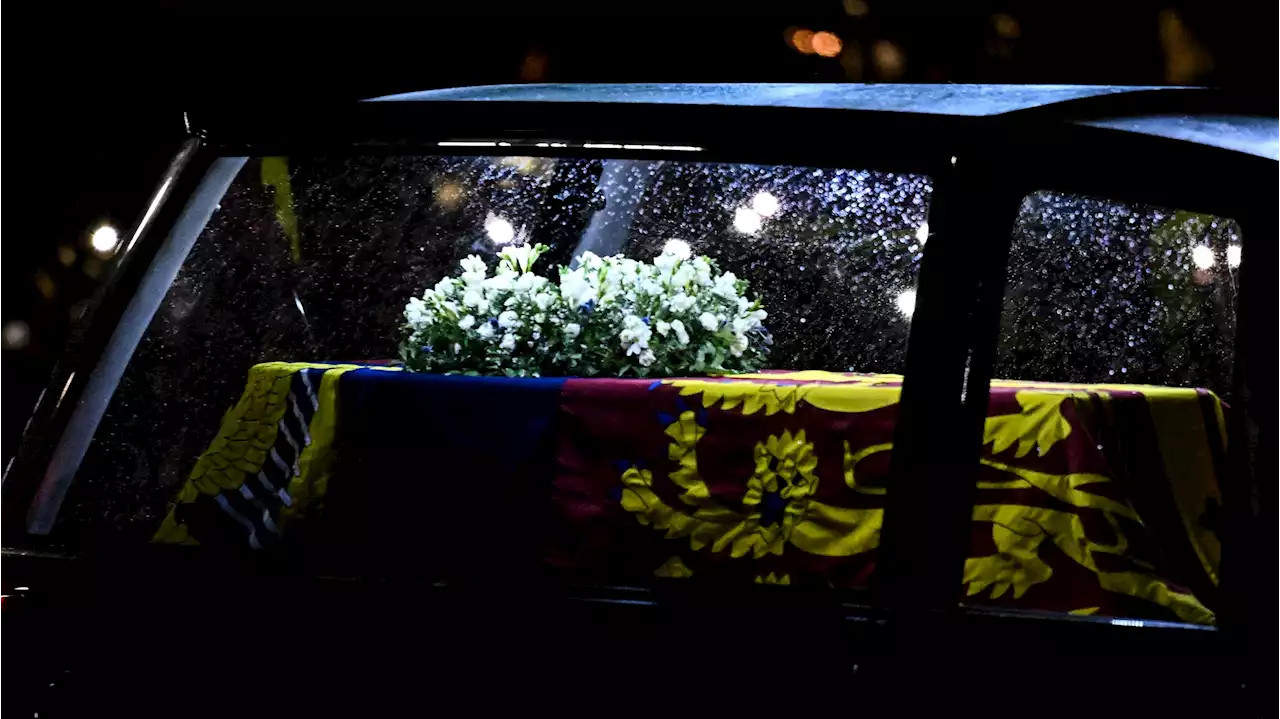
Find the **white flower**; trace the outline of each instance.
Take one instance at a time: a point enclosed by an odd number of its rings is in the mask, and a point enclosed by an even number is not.
[[[487,268],[483,259],[477,255],[470,255],[459,262],[461,269],[466,273],[479,273],[482,277],[487,273]]]
[[[718,296],[731,301],[736,301],[738,297],[737,290],[735,284],[737,280],[736,276],[731,272],[726,272],[716,278],[712,292]]]
[[[589,282],[583,269],[578,269],[562,273],[560,280],[561,293],[569,305],[575,308],[597,298],[596,288]]]
[[[540,313],[533,315],[533,322],[537,324],[544,324],[547,320],[547,315]]]
[[[680,345],[686,345],[689,341],[689,336],[685,327],[682,321],[677,319],[670,323],[671,328],[675,333],[678,341]]]
[[[749,341],[745,336],[738,334],[740,335],[735,335],[734,339],[729,348],[732,356],[738,357],[742,355],[745,350],[749,347]]]
[[[532,263],[536,256],[532,247],[526,243],[518,246],[508,246],[503,248],[499,254],[503,261],[508,264],[511,268],[523,273],[528,271]]]
[[[461,345],[458,343],[454,343],[453,348],[454,355],[455,354],[459,354],[461,351]]]
[[[748,331],[754,327],[748,318],[734,318],[731,323],[731,327],[734,334],[739,336],[743,335]]]
[[[431,312],[424,301],[418,298],[411,298],[408,303],[405,309],[405,318],[408,323],[416,328],[420,328],[431,324],[433,319]]]
[[[638,355],[638,360],[641,365],[647,367],[653,364],[656,358],[651,349],[645,349]]]
[[[462,304],[469,307],[478,307],[484,303],[484,294],[478,287],[470,287],[463,293]]]
[[[487,340],[492,338],[495,333],[491,323],[485,322],[480,325],[476,330],[476,334],[481,338]]]
[[[465,330],[469,330],[475,325],[476,321],[474,316],[468,314],[461,319],[458,323],[459,328]]]
[[[623,319],[623,329],[619,334],[619,338],[623,347],[627,349],[627,355],[638,354],[648,346],[648,341],[651,336],[651,331],[647,323],[641,318],[630,313]]]
[[[444,278],[437,283],[433,288],[433,292],[443,297],[449,296],[454,291],[455,281],[451,278]]]
[[[458,304],[450,300],[448,300],[441,303],[441,307],[451,313],[455,315],[461,310]]]
[[[714,331],[719,328],[720,323],[716,316],[709,312],[703,312],[698,318],[700,325],[705,329],[709,331]]]
[[[568,323],[564,325],[563,331],[566,338],[571,339],[575,338],[579,335],[581,328],[579,324],[575,323]]]
[[[693,306],[696,302],[695,298],[684,293],[680,292],[669,300],[669,307],[675,312],[684,312]]]
[[[533,300],[536,307],[540,310],[545,310],[551,305],[554,300],[554,296],[549,292],[540,292],[534,295]]]
[[[666,252],[664,252],[653,260],[653,264],[660,272],[664,276],[669,275],[676,264],[680,262],[681,258],[674,254]]]
[[[680,266],[672,276],[672,285],[678,287],[683,287],[692,281],[696,275],[696,270],[690,264],[686,263]]]
[[[498,345],[504,350],[511,351],[515,349],[516,341],[516,334],[509,332],[504,334],[502,339]]]
[[[711,286],[712,282],[711,277],[711,265],[705,256],[699,256],[692,261],[696,274],[696,280],[699,285],[705,287]]]
[[[689,244],[683,240],[674,238],[667,241],[663,248],[662,255],[669,255],[681,260],[686,260],[690,258],[692,254],[692,250]],[[657,266],[657,260],[653,263]]]
[[[542,278],[530,273],[520,275],[513,288],[515,292],[527,294],[537,286]]]
[[[504,291],[511,291],[517,276],[514,272],[503,271],[491,278],[482,280],[485,290]]]
[[[668,334],[671,328],[671,324],[661,320],[656,321],[656,329],[659,334],[664,337]]]
[[[498,315],[498,325],[504,329],[508,329],[518,327],[522,325],[516,312],[512,310],[507,310]]]

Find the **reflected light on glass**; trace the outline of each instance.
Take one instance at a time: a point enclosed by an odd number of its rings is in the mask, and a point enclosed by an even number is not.
[[[751,204],[751,209],[756,213],[763,217],[771,217],[779,210],[779,202],[775,196],[768,192],[760,192],[753,197]]]
[[[1242,249],[1240,245],[1228,245],[1226,252],[1227,263],[1230,268],[1235,268],[1239,267],[1241,263]]]
[[[668,254],[673,255],[681,259],[687,259],[693,254],[690,245],[684,240],[674,238],[666,242],[662,250],[663,254]]]
[[[497,244],[507,244],[513,241],[515,237],[515,230],[512,224],[504,218],[495,216],[485,222],[485,230],[490,240]]]
[[[916,302],[916,292],[913,288],[900,292],[896,299],[896,305],[900,313],[909,320],[913,314]]]
[[[923,245],[927,242],[929,235],[929,226],[927,221],[919,226],[915,235],[917,242]]]
[[[843,44],[839,37],[833,33],[825,31],[821,31],[814,34],[811,40],[811,44],[814,52],[819,55],[825,57],[837,57],[842,50]]]
[[[753,234],[759,231],[762,225],[762,217],[754,210],[750,208],[739,208],[735,211],[734,222],[734,227],[738,231],[745,234]]]
[[[1214,265],[1215,261],[1212,249],[1209,246],[1200,245],[1193,247],[1192,254],[1192,262],[1196,268],[1204,270],[1209,269]]]
[[[115,228],[109,225],[103,225],[95,230],[91,237],[90,243],[93,249],[100,254],[107,255],[113,254],[119,244],[119,238],[118,233]]]

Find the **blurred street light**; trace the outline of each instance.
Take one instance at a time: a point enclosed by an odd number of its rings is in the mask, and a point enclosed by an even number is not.
[[[913,288],[900,292],[896,299],[896,304],[900,313],[909,320],[912,316],[916,302],[916,292]]]
[[[895,79],[902,74],[905,62],[902,51],[893,43],[887,40],[879,40],[873,47],[873,61],[882,79]]]
[[[825,31],[821,31],[814,34],[811,39],[811,44],[814,52],[820,56],[832,58],[836,57],[840,54],[843,44],[839,37],[833,33]]]
[[[754,209],[744,207],[736,209],[734,219],[734,226],[736,230],[745,234],[753,234],[759,231],[762,225],[762,217]]]
[[[512,224],[504,218],[491,215],[486,221],[484,227],[487,234],[493,243],[501,245],[507,244],[513,241],[515,237],[515,230]]]
[[[3,349],[8,350],[20,350],[25,348],[29,343],[30,332],[29,327],[26,322],[19,320],[11,320],[3,324]]]
[[[766,190],[755,195],[752,200],[751,207],[756,213],[763,217],[771,217],[779,210],[779,204],[778,199]]]
[[[1229,245],[1226,252],[1227,261],[1229,268],[1235,268],[1239,267],[1241,263],[1242,249],[1240,245]]]
[[[1215,263],[1214,254],[1210,247],[1203,245],[1196,245],[1192,251],[1192,259],[1194,266],[1198,269],[1206,270],[1211,268]]]
[[[109,256],[115,252],[119,244],[119,238],[117,230],[113,227],[109,225],[103,225],[95,230],[91,237],[90,244],[94,251],[104,256]]]

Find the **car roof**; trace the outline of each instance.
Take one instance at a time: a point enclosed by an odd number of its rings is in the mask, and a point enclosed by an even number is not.
[[[583,102],[757,106],[904,112],[972,116],[987,116],[1083,98],[1156,88],[1142,87],[1047,85],[973,85],[772,83],[736,84],[641,83],[637,84],[543,84],[466,87],[422,91],[376,98],[383,101],[463,100],[482,101]]]
[[[612,84],[540,84],[476,86],[419,91],[373,98],[374,102],[514,102],[679,105],[707,105],[845,110],[979,117],[1038,111],[1054,107],[1084,110],[1078,117],[1064,116],[1065,121],[1223,148],[1280,161],[1280,126],[1270,113],[1226,111],[1208,113],[1199,97],[1203,89],[1140,86],[1066,85],[892,84],[761,83],[757,84],[638,83]]]

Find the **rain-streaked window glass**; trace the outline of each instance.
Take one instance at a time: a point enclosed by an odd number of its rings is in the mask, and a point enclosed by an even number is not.
[[[861,170],[670,161],[513,157],[399,157],[259,158],[248,160],[197,241],[139,345],[93,440],[59,519],[62,537],[111,532],[143,540],[155,530],[174,494],[217,432],[221,417],[240,398],[248,368],[264,361],[358,361],[395,359],[406,299],[457,271],[458,260],[476,252],[493,264],[501,247],[529,240],[551,246],[539,265],[546,271],[586,250],[650,260],[677,238],[747,281],[769,310],[768,327],[774,341],[767,365],[775,368],[894,373],[902,371],[918,266],[929,235],[926,220],[933,185],[927,177]]]
[[[1117,618],[1122,624],[1162,621],[1198,624],[1215,623],[1221,499],[1217,484],[1224,470],[1241,228],[1229,218],[1046,191],[1027,196],[1014,223],[997,359],[985,426],[970,554],[965,566],[963,602]]]

